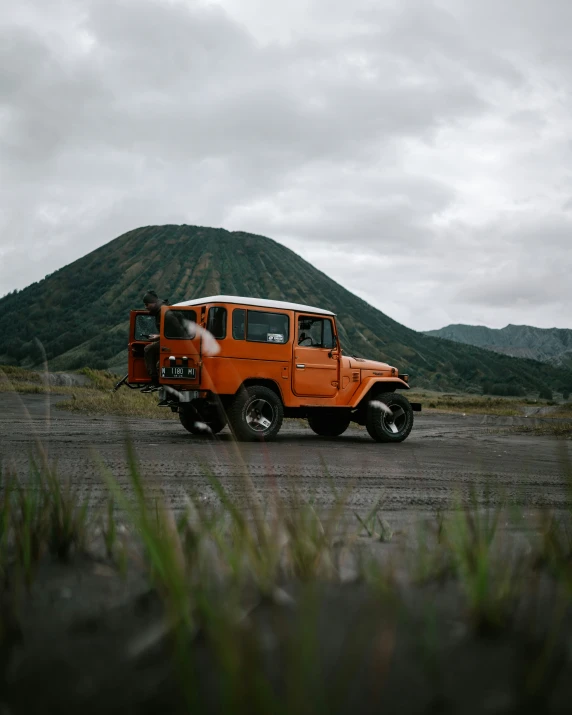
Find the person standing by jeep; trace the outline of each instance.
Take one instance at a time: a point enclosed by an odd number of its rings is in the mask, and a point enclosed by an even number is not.
[[[160,346],[159,340],[161,311],[162,305],[167,305],[167,301],[158,298],[157,293],[152,290],[148,290],[143,297],[143,302],[146,308],[155,319],[156,333],[148,336],[153,341],[144,347],[144,356],[146,368],[148,373],[151,378],[151,384],[141,390],[144,392],[149,392],[159,387],[159,383],[158,366]]]

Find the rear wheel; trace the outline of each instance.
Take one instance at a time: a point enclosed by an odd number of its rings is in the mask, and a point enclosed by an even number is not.
[[[228,410],[229,422],[236,438],[241,441],[257,441],[261,440],[268,441],[274,439],[281,428],[284,412],[281,400],[273,390],[264,386],[250,386],[243,390],[235,397]]]
[[[350,416],[342,409],[334,410],[318,410],[314,413],[308,416],[308,422],[311,429],[318,435],[334,437],[339,436],[347,429],[350,423]]]
[[[180,422],[185,429],[193,434],[203,435],[208,434],[217,434],[226,426],[227,422],[226,417],[220,409],[215,405],[202,400],[198,400],[183,408],[181,407],[179,413]]]
[[[403,395],[393,392],[384,393],[369,401],[367,408],[366,421],[366,428],[371,437],[378,442],[401,442],[405,440],[411,431],[413,424],[413,411],[409,402]]]

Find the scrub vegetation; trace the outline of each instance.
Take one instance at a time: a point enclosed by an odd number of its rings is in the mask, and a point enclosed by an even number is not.
[[[55,408],[95,415],[107,415],[178,420],[178,416],[169,409],[157,407],[157,398],[155,393],[141,394],[139,390],[130,390],[124,387],[113,393],[114,385],[119,381],[120,377],[108,371],[84,368],[76,374],[87,379],[85,385],[50,384],[46,376],[39,372],[11,366],[0,366],[0,392],[34,393],[41,394],[50,393],[64,395],[67,399],[57,402]]]
[[[56,404],[57,409],[87,414],[153,418],[177,420],[178,416],[169,409],[157,407],[156,393],[142,394],[138,391],[122,387],[115,393],[112,389],[121,377],[109,371],[83,368],[76,373],[87,380],[85,386],[52,384],[42,373],[15,366],[0,366],[0,391],[8,391],[40,394],[48,392],[69,396]],[[569,433],[572,420],[572,403],[552,400],[541,400],[532,397],[526,398],[491,397],[467,394],[451,394],[413,389],[405,393],[409,400],[421,402],[425,411],[523,417],[528,415],[554,421],[546,424],[531,426],[525,425],[517,429],[523,433],[565,436]],[[301,425],[306,425],[305,420],[299,420]],[[560,425],[555,420],[564,420]]]
[[[456,393],[442,393],[412,389],[406,396],[412,401],[421,401],[425,410],[433,410],[443,412],[475,414],[486,414],[502,416],[536,416],[549,419],[572,419],[572,402],[550,399],[542,399],[533,396],[523,397],[493,397],[485,395],[479,395]]]

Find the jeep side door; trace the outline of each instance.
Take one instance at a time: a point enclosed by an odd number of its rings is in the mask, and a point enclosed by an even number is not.
[[[144,353],[145,346],[151,342],[150,335],[157,333],[155,318],[146,311],[138,310],[130,311],[130,327],[128,347],[128,383],[148,383],[151,379],[149,375],[145,364]]]
[[[333,321],[331,317],[302,314],[295,314],[295,332],[293,350],[294,359],[292,372],[293,392],[300,396],[325,397],[334,397],[338,393],[339,385],[339,366],[338,355],[335,349],[335,338]]]

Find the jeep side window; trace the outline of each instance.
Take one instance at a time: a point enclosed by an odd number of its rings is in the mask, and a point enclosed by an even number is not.
[[[248,310],[247,317],[246,340],[250,341],[281,344],[287,343],[289,338],[289,320],[288,315],[280,313],[276,313]]]
[[[245,327],[246,309],[234,309],[232,313],[232,335],[233,339],[238,340],[245,340]]]
[[[208,313],[207,330],[217,339],[224,339],[226,336],[226,324],[227,312],[226,308],[218,306],[210,308]]]
[[[334,348],[334,338],[332,320],[325,318],[312,318],[305,316],[298,317],[298,345],[306,347],[311,347],[326,348],[330,349]]]

